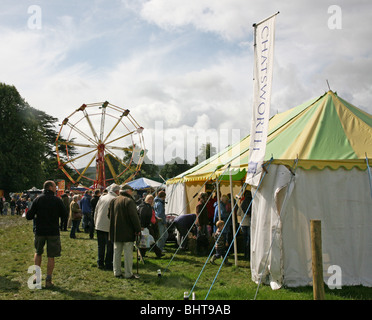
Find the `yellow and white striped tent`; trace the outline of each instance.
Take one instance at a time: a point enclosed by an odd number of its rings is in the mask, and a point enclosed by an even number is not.
[[[256,194],[252,207],[251,236],[251,262],[252,280],[258,283],[261,279],[275,289],[285,286],[294,286],[312,285],[312,265],[310,227],[310,220],[320,220],[322,225],[323,278],[326,284],[341,286],[352,285],[372,286],[372,209],[371,175],[368,169],[372,154],[372,117],[330,91],[320,97],[272,118],[270,135],[267,145],[266,159],[272,154],[274,159]],[[332,270],[338,270],[338,274],[334,275]],[[298,158],[298,167],[294,164]]]
[[[321,219],[322,228],[323,268],[325,282],[329,281],[332,274],[329,270],[330,266],[338,266],[342,270],[341,285],[357,285],[372,286],[372,195],[370,176],[367,169],[368,163],[372,163],[372,116],[349,103],[332,91],[328,91],[323,95],[282,113],[277,114],[270,119],[265,159],[267,166],[267,172],[258,190],[251,188],[255,195],[252,206],[251,237],[251,264],[252,280],[258,283],[261,279],[276,289],[284,285],[291,286],[312,285],[312,275],[310,235],[310,219]],[[248,164],[250,137],[247,137],[186,172],[168,181],[167,188],[175,201],[168,199],[168,204],[173,211],[191,203],[183,213],[191,212],[195,193],[204,182],[220,177],[225,183],[225,190],[229,190],[229,177],[226,171],[228,165],[233,174],[234,194],[243,185]]]

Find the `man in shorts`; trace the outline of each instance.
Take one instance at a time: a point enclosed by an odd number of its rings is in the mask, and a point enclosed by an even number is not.
[[[34,200],[30,209],[26,215],[27,220],[34,220],[34,232],[35,236],[34,243],[36,251],[34,257],[34,265],[41,267],[42,256],[45,244],[47,245],[47,254],[48,260],[47,267],[46,288],[53,286],[52,279],[52,275],[55,263],[54,258],[61,255],[61,247],[59,223],[60,218],[62,219],[66,218],[68,214],[62,200],[55,195],[56,189],[56,184],[52,181],[46,181],[44,184],[44,188],[43,193]]]

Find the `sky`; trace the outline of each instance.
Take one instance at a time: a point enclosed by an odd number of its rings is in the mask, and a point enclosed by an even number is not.
[[[331,1],[323,0],[304,1],[200,0],[55,0],[51,1],[1,0],[0,5],[0,82],[15,86],[23,98],[33,107],[56,117],[60,122],[82,104],[105,101],[130,110],[133,117],[144,128],[143,135],[149,158],[158,165],[178,156],[192,164],[202,145],[209,142],[219,151],[250,133],[253,93],[253,29],[252,25],[279,11],[276,20],[273,83],[270,115],[287,110],[311,99],[322,95],[328,90],[327,79],[331,89],[344,99],[368,113],[372,113],[372,23],[370,17],[372,2],[368,0]]]

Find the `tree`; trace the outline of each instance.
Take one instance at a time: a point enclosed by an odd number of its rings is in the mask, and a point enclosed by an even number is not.
[[[53,127],[54,122],[58,120],[46,114],[29,106],[27,102],[22,98],[15,87],[0,83],[0,164],[1,168],[0,173],[0,189],[4,189],[6,194],[10,191],[22,191],[33,186],[41,186],[46,179],[54,179],[58,177],[56,170],[57,166],[55,158],[54,143],[57,133]],[[72,148],[70,152],[75,152]]]
[[[158,175],[159,171],[159,168],[145,155],[144,160],[139,171],[137,173],[134,178],[135,179],[139,178],[144,177],[148,178],[152,180],[158,181],[160,180]],[[118,179],[120,183],[122,183],[128,179],[135,171],[137,165],[136,160],[138,159],[132,159],[134,160],[130,163],[132,156],[132,152],[130,151],[124,151],[123,163],[130,164],[130,165],[127,171],[122,175]],[[119,166],[119,171],[125,170],[124,169],[124,167],[121,163]]]
[[[202,145],[199,150],[200,152],[198,156],[196,157],[195,161],[194,166],[202,162],[216,154],[216,148],[212,146],[213,145],[209,142],[207,143]]]
[[[186,171],[192,167],[188,164],[187,160],[180,161],[175,159],[172,159],[172,160],[165,164],[163,168],[160,171],[160,175],[166,180],[174,177]]]
[[[0,131],[0,163],[2,167],[0,175],[0,188],[6,190],[21,190],[32,183],[38,184],[38,177],[42,175],[42,172],[40,164],[42,160],[42,155],[44,148],[43,144],[44,140],[42,136],[37,129],[37,122],[27,104],[21,97],[15,87],[0,83],[0,120],[1,124]]]
[[[32,113],[36,119],[38,123],[38,128],[39,132],[44,138],[44,152],[42,156],[42,161],[41,163],[44,174],[44,180],[51,179],[66,179],[65,174],[60,170],[58,168],[57,156],[55,148],[55,143],[58,133],[55,128],[55,124],[58,120],[58,119],[45,113],[45,112],[30,107]],[[66,148],[64,147],[59,149],[59,153],[62,160],[67,162],[67,155]],[[67,149],[70,157],[73,157],[76,153],[76,148],[70,145],[67,145]],[[73,176],[77,173],[68,166],[65,166],[66,171],[72,176]],[[59,137],[59,141],[67,142],[63,137]]]

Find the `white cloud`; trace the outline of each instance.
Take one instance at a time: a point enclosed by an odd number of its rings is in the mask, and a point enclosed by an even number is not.
[[[213,32],[221,34],[225,38],[231,40],[243,37],[247,31],[247,24],[243,22],[246,9],[246,1],[226,0],[215,1],[211,0],[191,0],[187,1],[179,0],[172,1],[162,0],[151,0],[144,3],[141,9],[141,15],[144,19],[157,25],[167,30],[173,31],[188,25],[192,25],[199,30],[203,32]]]
[[[156,121],[163,121],[164,150],[169,142],[177,150],[184,142],[169,138],[181,132],[192,137],[185,142],[190,145],[194,138],[204,142],[210,132],[201,133],[201,127],[221,132],[236,129],[244,135],[249,133],[252,95],[253,50],[252,46],[253,24],[279,10],[276,25],[275,62],[271,114],[283,111],[324,93],[328,88],[326,82],[327,78],[333,90],[350,102],[372,114],[371,58],[372,46],[369,14],[371,7],[370,1],[338,1],[342,11],[342,30],[329,30],[327,23],[330,16],[327,10],[332,1],[287,1],[209,0],[152,0],[146,1],[128,0],[107,4],[103,1],[80,1],[73,5],[62,1],[48,2],[40,1],[43,15],[43,26],[41,30],[27,30],[27,1],[2,3],[2,12],[9,12],[13,18],[3,14],[0,24],[0,40],[3,45],[0,50],[0,81],[15,85],[23,97],[34,107],[45,111],[61,120],[82,104],[108,100],[112,103],[130,109],[135,118],[151,135],[150,139],[160,138],[155,133]],[[148,141],[149,150],[160,146],[153,141]]]
[[[197,119],[196,124],[195,122],[194,128],[197,129],[205,130],[210,128],[210,120],[208,115],[207,114],[203,114],[197,117]]]

